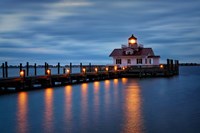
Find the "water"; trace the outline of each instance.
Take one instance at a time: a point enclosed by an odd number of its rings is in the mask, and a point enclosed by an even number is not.
[[[139,79],[135,78],[129,79],[125,78],[101,81],[97,81],[92,83],[85,83],[71,86],[69,85],[62,87],[48,88],[41,90],[26,92],[22,92],[15,94],[0,96],[0,132],[5,133],[56,133],[54,132],[63,133],[134,133],[200,133],[200,67],[180,67],[180,75],[172,78],[149,78]]]

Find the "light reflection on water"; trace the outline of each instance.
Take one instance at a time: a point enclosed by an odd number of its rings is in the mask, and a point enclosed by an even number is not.
[[[109,94],[110,90],[110,80],[105,80],[104,85],[105,90],[104,93],[105,93],[104,96],[104,106],[105,104],[104,108],[106,112],[109,108],[110,100],[110,92]]]
[[[54,99],[53,94],[54,93],[53,90],[54,92],[53,88],[48,88],[46,89],[45,90],[45,97],[44,95],[45,101],[43,102],[45,102],[44,117],[44,132],[49,132],[47,133],[52,132],[53,132],[53,120],[54,122],[53,113],[54,113],[53,110],[53,97]]]
[[[20,92],[18,95],[18,102],[17,117],[17,122],[18,126],[17,131],[20,133],[27,133],[28,131],[28,126],[27,128],[28,124],[27,115],[28,110],[27,108],[28,96],[27,92]]]
[[[127,85],[125,92],[125,97],[124,110],[125,110],[124,114],[125,116],[124,120],[123,133],[142,133],[143,131],[142,127],[143,123],[142,124],[142,119],[141,114],[142,116],[141,109],[141,100],[140,91],[140,87],[137,81],[134,81]]]
[[[80,113],[81,117],[81,125],[83,128],[87,128],[88,126],[88,84],[87,83],[83,83],[81,86],[81,115]]]
[[[65,114],[64,112],[65,116],[66,124],[68,128],[67,127],[67,132],[72,132],[72,127],[71,129],[72,125],[71,125],[73,121],[72,120],[72,93],[73,89],[71,85],[69,85],[65,87],[65,106],[64,104],[65,108]]]
[[[93,117],[92,121],[95,125],[99,125],[97,124],[99,121],[99,116],[100,110],[99,112],[100,107],[99,109],[100,105],[99,107],[100,102],[99,104],[100,100],[99,102],[99,96],[100,82],[99,81],[95,81],[93,85],[93,94],[94,98],[93,103],[93,110],[92,114],[93,112]]]
[[[96,81],[92,84],[88,83],[84,83],[80,85],[80,90],[74,90],[73,86],[69,85],[65,86],[64,91],[64,98],[63,96],[64,103],[63,107],[64,113],[63,115],[64,125],[65,126],[64,131],[68,132],[81,131],[85,132],[92,131],[97,132],[102,130],[101,124],[111,124],[108,122],[112,122],[113,117],[122,117],[123,122],[121,131],[124,133],[128,133],[133,132],[142,133],[141,124],[142,126],[141,113],[140,88],[137,81],[129,83],[126,78],[121,78],[123,79],[105,80],[104,82]],[[44,90],[44,101],[43,122],[42,121],[43,127],[43,131],[48,133],[56,131],[57,127],[55,127],[55,121],[56,119],[54,110],[56,103],[54,105],[54,98],[57,96],[54,91],[56,91],[55,88],[48,88]],[[28,108],[27,110],[28,95],[25,91],[21,93],[19,93],[18,98],[18,132],[22,133],[26,133],[28,130],[28,120],[27,116]],[[118,110],[112,110],[112,108],[117,109],[120,104],[123,106],[123,114],[113,114],[110,112],[115,111],[115,112]],[[80,96],[78,99],[73,93],[73,89],[75,92],[74,93],[80,92]],[[119,89],[120,82],[127,87]],[[99,126],[95,129],[90,129],[92,125]],[[80,129],[74,129],[77,125]],[[124,91],[124,95],[119,94]],[[79,112],[75,112],[77,108]],[[42,102],[41,100],[37,102]],[[80,104],[80,110],[78,106],[79,106]],[[114,123],[117,121],[113,121]]]
[[[79,132],[84,133],[92,132],[99,133],[161,133],[175,133],[179,132],[184,133],[190,132],[195,133],[200,133],[199,125],[200,125],[199,119],[200,109],[199,103],[200,99],[200,92],[199,75],[193,74],[192,76],[186,73],[191,69],[187,68],[182,75],[172,78],[130,79],[124,78],[86,83],[74,85],[68,85],[64,87],[49,88],[42,90],[23,92],[16,94],[6,95],[0,97],[0,105],[2,106],[0,109],[0,132],[35,133],[53,132],[68,133],[75,133]]]

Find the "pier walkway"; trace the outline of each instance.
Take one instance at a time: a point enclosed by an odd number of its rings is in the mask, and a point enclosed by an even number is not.
[[[87,66],[83,66],[81,62],[80,67],[80,73],[71,73],[72,66],[70,63],[70,68],[66,70],[67,69],[63,69],[63,74],[60,74],[60,66],[58,63],[58,74],[51,74],[51,69],[48,68],[48,64],[45,63],[45,75],[40,76],[34,75],[36,76],[29,76],[25,75],[25,70],[22,69],[22,65],[20,65],[20,77],[8,77],[6,72],[7,67],[6,69],[7,62],[5,66],[4,67],[4,63],[2,66],[3,70],[3,78],[0,78],[0,94],[4,94],[22,91],[25,91],[45,88],[49,87],[60,86],[71,84],[75,84],[79,83],[97,81],[109,79],[119,78],[126,77],[136,77],[140,78],[147,77],[169,77],[180,74],[179,73],[179,64],[177,60],[173,61],[168,59],[166,64],[162,64],[159,66],[131,66],[120,68],[116,66],[91,66],[91,64]],[[29,67],[26,67],[27,72],[29,69]]]

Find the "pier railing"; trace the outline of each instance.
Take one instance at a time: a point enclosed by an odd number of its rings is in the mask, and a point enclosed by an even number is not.
[[[56,67],[51,66],[47,63],[46,62],[44,66],[36,66],[36,64],[33,65],[35,66],[30,66],[28,62],[27,62],[26,66],[22,66],[22,64],[21,63],[17,69],[19,69],[19,76],[17,77],[8,77],[8,63],[6,62],[2,64],[2,78],[0,78],[0,94],[22,91],[26,90],[30,90],[38,88],[43,88],[62,85],[79,83],[86,82],[90,82],[98,80],[102,80],[109,79],[125,77],[140,77],[138,78],[147,77],[167,77],[177,75],[179,74],[179,64],[178,60],[172,61],[174,60],[168,59],[167,60],[167,64],[162,64],[155,66],[134,66],[120,67],[116,66],[96,65],[91,65],[91,63],[88,65],[83,65],[81,62],[80,65],[72,66],[72,62],[68,65],[64,66],[60,66],[60,62]],[[37,75],[37,69],[39,68],[43,68],[44,72],[43,73],[45,74],[41,75]],[[34,75],[30,75],[30,68],[34,67]],[[72,73],[73,66],[80,70],[79,71]],[[52,74],[52,69],[57,69],[57,73]]]

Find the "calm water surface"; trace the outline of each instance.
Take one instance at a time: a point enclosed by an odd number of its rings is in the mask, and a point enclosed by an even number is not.
[[[200,67],[180,67],[180,75],[172,78],[149,78],[139,79],[135,78],[129,79],[125,78],[101,81],[97,81],[92,83],[85,83],[71,86],[71,85],[53,88],[48,88],[41,90],[26,92],[22,92],[15,94],[0,96],[0,132],[3,133],[200,133]]]

